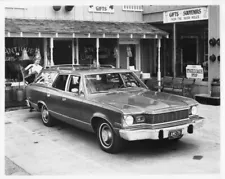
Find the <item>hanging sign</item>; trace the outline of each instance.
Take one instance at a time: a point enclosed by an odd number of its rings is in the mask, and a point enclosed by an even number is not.
[[[90,5],[88,11],[91,12],[97,12],[110,13],[114,13],[114,6],[112,5],[107,5],[103,6],[105,5],[102,6]]]
[[[187,21],[192,21],[203,20],[208,19],[208,8],[206,7],[199,7],[201,8],[196,8],[180,10],[164,12],[163,15],[163,22],[166,23],[182,22]]]
[[[203,76],[204,73],[203,72],[203,67],[202,69],[201,65],[187,65],[186,70],[186,77],[188,78],[201,79],[205,78]]]

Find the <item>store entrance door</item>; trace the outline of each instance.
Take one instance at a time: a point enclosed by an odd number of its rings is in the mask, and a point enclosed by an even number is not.
[[[70,40],[54,40],[54,44],[53,57],[54,65],[63,64],[72,64],[72,41]]]
[[[180,59],[179,57],[177,58],[178,62],[179,65],[180,63],[180,68],[178,67],[177,71],[177,75],[185,76],[186,72],[186,66],[189,65],[196,65],[197,63],[197,39],[195,38],[183,38],[182,41],[182,46],[181,51],[177,51],[177,53],[180,53]]]
[[[120,68],[127,69],[136,69],[136,57],[135,59],[136,55],[135,53],[136,47],[136,45],[132,44],[127,44],[129,45],[125,44],[126,45],[122,44],[123,45],[119,45],[120,55]]]
[[[195,64],[196,64],[196,48],[197,42],[196,44],[196,39],[192,38],[188,39],[183,39],[183,60],[185,65],[186,63],[190,65]]]

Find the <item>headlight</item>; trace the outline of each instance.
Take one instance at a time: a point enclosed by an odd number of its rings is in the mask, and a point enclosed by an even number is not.
[[[125,115],[124,118],[124,122],[128,125],[132,125],[134,121],[134,118],[130,115]]]
[[[197,106],[192,106],[190,109],[190,114],[193,115],[197,115]]]

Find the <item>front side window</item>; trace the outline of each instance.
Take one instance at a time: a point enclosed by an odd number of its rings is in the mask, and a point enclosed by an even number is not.
[[[80,76],[73,76],[75,75],[71,76],[68,87],[68,91],[73,93],[77,93],[78,95],[80,84]]]
[[[124,89],[133,87],[137,87],[146,88],[133,74],[134,73],[116,73],[98,74],[86,75],[85,78],[86,83],[86,87],[88,91],[88,93],[92,94],[97,93],[107,92],[114,91],[120,89]]]
[[[69,75],[59,75],[56,79],[54,83],[53,82],[53,87],[64,91],[65,89],[66,84],[68,76]]]

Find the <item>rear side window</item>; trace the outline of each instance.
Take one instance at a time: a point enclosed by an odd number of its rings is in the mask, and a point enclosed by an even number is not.
[[[51,86],[55,79],[57,75],[57,72],[42,72],[38,77],[37,76],[36,83],[41,84],[45,84],[49,86]]]
[[[53,87],[64,91],[65,89],[66,84],[68,76],[69,75],[59,75],[56,79],[54,83],[53,82]]]

